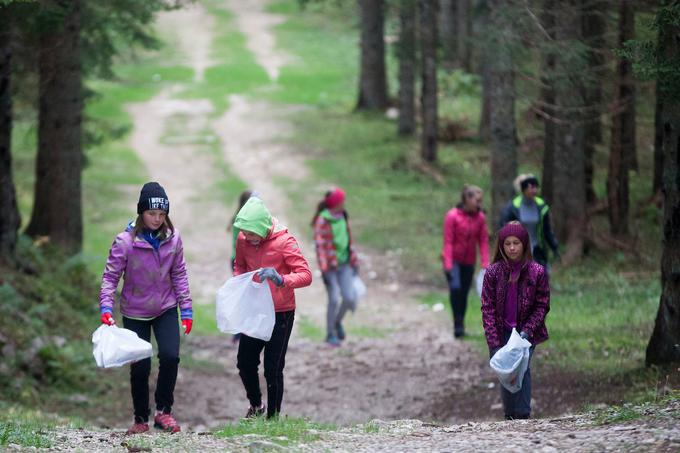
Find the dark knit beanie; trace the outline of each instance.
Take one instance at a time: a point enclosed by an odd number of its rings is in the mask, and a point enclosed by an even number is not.
[[[522,192],[527,189],[528,186],[531,185],[538,187],[539,183],[538,179],[534,176],[531,176],[521,181],[520,186]]]
[[[529,235],[525,228],[519,223],[511,222],[502,227],[498,233],[499,239],[501,246],[507,238],[513,236],[517,237],[522,243],[525,250],[529,248]]]
[[[169,201],[163,187],[156,182],[148,182],[142,187],[137,207],[137,213],[140,214],[147,210],[158,209],[169,213]]]

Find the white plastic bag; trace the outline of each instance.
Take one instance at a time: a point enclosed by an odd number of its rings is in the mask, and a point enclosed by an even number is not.
[[[148,358],[152,356],[152,347],[151,343],[139,338],[137,334],[131,330],[103,324],[92,334],[92,341],[94,345],[93,353],[97,366],[105,368],[122,366],[126,364]]]
[[[353,278],[353,285],[355,293],[356,299],[360,299],[364,298],[367,292],[367,289],[364,283],[361,278],[357,275],[356,274]]]
[[[275,315],[273,301],[269,285],[266,281],[260,283],[253,281],[253,276],[260,270],[257,270],[230,278],[217,292],[216,305],[216,318],[218,329],[222,332],[234,334],[241,333],[269,342],[275,322]]]
[[[514,327],[506,345],[499,349],[490,360],[490,366],[495,372],[500,382],[506,389],[512,393],[518,392],[522,387],[523,378],[529,364],[531,343],[527,340],[522,338],[517,332]]]
[[[480,269],[477,275],[476,284],[476,288],[478,296],[481,298],[483,289],[483,284],[484,278],[486,271],[487,270],[483,268],[481,269]]]

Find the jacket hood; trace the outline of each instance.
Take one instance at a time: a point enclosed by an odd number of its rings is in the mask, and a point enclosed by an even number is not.
[[[256,197],[251,197],[241,209],[237,215],[234,223],[234,227],[244,231],[252,232],[264,238],[268,236],[274,224],[273,219],[269,211],[266,207],[261,199]]]

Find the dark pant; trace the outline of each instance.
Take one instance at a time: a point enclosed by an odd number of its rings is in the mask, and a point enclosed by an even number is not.
[[[123,317],[124,328],[134,331],[143,340],[150,341],[152,327],[158,347],[159,370],[155,394],[156,409],[165,413],[170,413],[174,402],[174,390],[178,372],[180,341],[177,308],[171,308],[158,317],[148,321],[131,319]],[[149,417],[149,378],[151,366],[151,359],[149,358],[133,363],[130,368],[131,392],[133,401],[135,420],[139,422],[147,422]]]
[[[516,393],[511,393],[501,385],[501,396],[504,409],[504,414],[507,419],[526,419],[530,417],[531,411],[531,374],[530,369],[532,355],[533,357],[534,345],[530,349],[530,360],[522,382],[522,388]],[[507,330],[504,334],[506,344],[512,332]]]
[[[464,319],[467,307],[467,300],[475,269],[474,265],[464,265],[456,263],[450,272],[446,273],[447,280],[449,285],[450,295],[450,302],[452,309],[454,321],[454,328],[456,332],[462,333]]]
[[[285,364],[285,357],[289,340],[292,330],[295,311],[277,312],[274,328],[270,340],[266,341],[250,337],[244,334],[241,335],[237,357],[237,366],[251,406],[258,407],[262,404],[262,396],[259,383],[258,367],[260,363],[260,354],[264,348],[264,374],[267,384],[267,417],[272,417],[280,413],[284,389],[284,378],[283,371]]]

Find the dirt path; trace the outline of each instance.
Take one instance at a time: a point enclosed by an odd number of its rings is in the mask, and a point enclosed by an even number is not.
[[[171,202],[171,216],[183,235],[194,298],[197,303],[212,302],[216,289],[227,277],[230,241],[224,228],[232,213],[224,208],[224,201],[210,195],[221,174],[216,171],[218,160],[224,159],[237,176],[258,192],[275,216],[291,228],[317,277],[311,287],[297,291],[296,325],[287,356],[284,413],[344,425],[376,419],[416,418],[449,422],[498,418],[501,414],[497,387],[485,360],[465,342],[453,341],[449,316],[419,307],[416,301],[421,289],[400,284],[398,257],[383,255],[359,246],[363,276],[375,276],[367,281],[369,292],[358,311],[344,322],[350,335],[341,349],[330,349],[322,341],[312,341],[301,334],[301,325],[325,331],[326,294],[317,269],[308,221],[314,206],[294,206],[283,189],[288,184],[308,184],[304,157],[285,143],[293,130],[286,118],[298,108],[273,105],[237,94],[229,97],[229,110],[218,119],[211,118],[212,107],[209,100],[180,100],[173,97],[183,86],[175,84],[148,102],[128,106],[135,124],[131,142],[153,179],[166,186]],[[198,430],[215,427],[242,417],[248,405],[235,365],[237,353],[227,336],[203,337],[192,335],[183,342],[183,362],[177,384],[175,410],[185,427]],[[264,1],[242,2],[233,0],[224,4],[232,11],[248,45],[274,81],[282,65],[292,57],[278,53],[270,27],[283,19],[264,12]],[[189,12],[172,12],[161,16],[160,28],[175,30],[178,49],[193,50],[186,62],[196,70],[196,81],[208,63],[206,46],[210,43],[210,27],[196,27],[195,23],[213,23],[199,3]],[[212,154],[204,136],[211,129],[219,138],[223,156]],[[535,394],[537,412],[554,413],[547,394]],[[320,195],[333,181],[308,189]],[[124,427],[127,417],[114,423]]]

